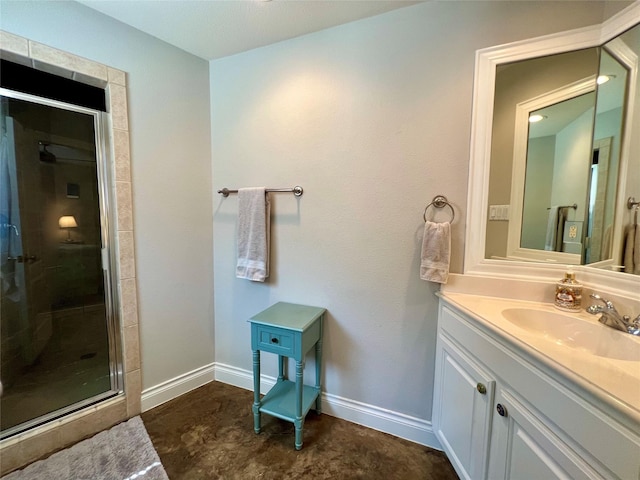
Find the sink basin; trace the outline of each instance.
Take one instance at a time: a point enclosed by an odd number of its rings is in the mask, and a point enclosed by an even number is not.
[[[570,315],[530,308],[510,308],[502,310],[503,317],[513,324],[531,334],[539,336],[558,345],[562,345],[594,355],[617,360],[634,361],[640,361],[640,343],[635,338],[628,334],[597,323],[593,323]]]

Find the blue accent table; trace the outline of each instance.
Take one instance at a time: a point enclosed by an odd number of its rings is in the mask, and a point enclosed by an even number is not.
[[[315,405],[316,413],[321,414],[321,370],[323,319],[326,309],[318,307],[279,302],[251,318],[251,341],[253,356],[254,401],[252,410],[254,417],[254,431],[260,433],[262,412],[293,423],[295,428],[295,448],[300,451],[303,441],[303,425],[307,412]],[[272,388],[264,397],[260,399],[260,351],[273,353],[278,355],[279,372],[276,384]],[[303,380],[304,361],[306,354],[315,347],[315,386],[304,385]],[[285,378],[284,366],[286,357],[295,359],[296,365],[295,382]]]

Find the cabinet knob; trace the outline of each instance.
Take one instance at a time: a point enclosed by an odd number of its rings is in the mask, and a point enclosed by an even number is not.
[[[508,415],[507,409],[502,404],[498,403],[496,407],[498,414],[503,417],[507,417]]]
[[[272,336],[271,341],[273,344],[278,344],[278,338],[274,337],[273,338]]]
[[[476,385],[477,391],[481,394],[486,394],[486,386],[482,383],[477,383],[477,387]]]

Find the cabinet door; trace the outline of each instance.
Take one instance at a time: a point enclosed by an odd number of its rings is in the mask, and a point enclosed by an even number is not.
[[[495,399],[496,410],[493,415],[489,469],[489,479],[504,480],[558,479],[573,480],[603,478],[595,471],[551,430],[542,419],[538,418],[526,404],[526,402],[514,393],[499,387]]]
[[[433,414],[432,419],[435,433],[452,464],[461,478],[479,480],[486,478],[489,433],[495,382],[464,350],[453,343],[445,334],[441,333],[438,338],[436,365]]]

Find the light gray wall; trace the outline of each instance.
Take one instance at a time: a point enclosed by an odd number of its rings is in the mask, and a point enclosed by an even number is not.
[[[211,184],[208,63],[75,2],[3,2],[0,6],[0,28],[16,34],[122,70],[127,72],[135,233],[140,322],[143,388],[147,388],[213,362],[213,338]]]
[[[325,388],[328,393],[430,420],[437,313],[436,286],[418,279],[423,210],[436,194],[445,194],[456,210],[452,247],[452,272],[462,272],[462,265],[474,64],[476,49],[601,22],[603,4],[567,2],[524,2],[428,2],[215,61],[210,62],[213,188],[253,186],[283,187],[301,184],[306,191],[299,200],[289,194],[275,194],[272,210],[272,278],[264,285],[234,278],[237,197],[214,198],[214,269],[216,333],[216,362],[251,370],[250,335],[247,319],[278,300],[326,307],[329,312],[325,335]],[[275,376],[277,362],[265,354],[262,371]]]
[[[606,0],[605,3],[604,14],[603,18],[607,19],[618,13],[625,8],[634,3],[635,0]]]
[[[560,131],[556,136],[554,162],[553,181],[551,193],[551,205],[556,206],[577,204],[577,210],[567,209],[567,220],[581,220],[585,218],[585,214],[590,171],[590,159],[592,155],[592,140],[594,108],[590,108]]]
[[[522,225],[520,246],[526,248],[544,250],[548,218],[548,210],[544,207],[551,204],[551,191],[553,180],[555,143],[556,139],[554,135],[532,138],[528,140],[522,220]]]

